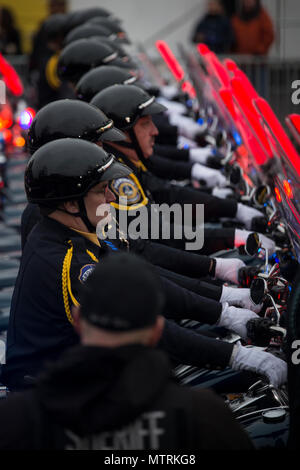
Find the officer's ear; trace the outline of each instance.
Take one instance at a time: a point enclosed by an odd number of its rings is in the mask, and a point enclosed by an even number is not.
[[[79,208],[78,203],[76,200],[73,200],[69,201],[65,201],[63,205],[65,210],[70,213],[73,214],[73,213],[75,214],[79,212]]]
[[[151,335],[149,338],[148,345],[153,347],[156,346],[160,339],[161,338],[164,327],[165,320],[163,316],[159,315],[157,318],[155,325],[153,326]]]

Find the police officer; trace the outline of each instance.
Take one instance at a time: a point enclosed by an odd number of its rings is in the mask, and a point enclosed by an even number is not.
[[[117,127],[127,133],[127,141],[120,143],[105,144],[105,148],[113,150],[117,157],[128,165],[133,170],[134,178],[129,178],[125,189],[129,188],[126,194],[121,193],[125,185],[120,186],[120,181],[114,181],[111,187],[115,194],[127,196],[128,205],[126,210],[133,209],[135,205],[143,204],[148,207],[154,202],[159,204],[166,203],[170,206],[175,203],[183,204],[205,204],[205,222],[223,217],[236,218],[238,222],[243,223],[247,229],[251,229],[253,219],[263,216],[259,211],[232,200],[222,199],[188,188],[180,187],[169,183],[153,175],[147,168],[147,160],[152,155],[155,138],[158,132],[152,120],[152,116],[163,112],[165,108],[145,91],[133,85],[115,85],[102,90],[90,101],[113,119]],[[224,229],[212,230],[208,229],[205,233],[205,239],[202,253],[213,253],[225,248],[232,248],[248,238],[249,232],[232,229]],[[165,241],[161,238],[160,242],[179,248],[183,248],[184,236],[179,240],[172,239]],[[274,243],[266,237],[260,235],[261,242],[267,246],[274,249]],[[139,199],[131,198],[132,194],[139,194]],[[116,208],[123,210],[123,208],[119,207],[115,204]]]
[[[59,56],[57,67],[57,72],[59,79],[67,81],[74,86],[75,86],[83,74],[87,72],[91,69],[104,64],[118,65],[123,62],[118,57],[118,53],[113,48],[106,44],[101,43],[92,39],[79,39],[72,42],[63,48]]]
[[[159,280],[148,264],[127,254],[120,254],[103,259],[87,279],[82,289],[80,309],[73,310],[74,325],[80,337],[80,344],[66,351],[56,364],[49,366],[39,378],[34,392],[14,394],[7,399],[0,402],[0,422],[6,424],[0,427],[0,450],[7,449],[129,450],[188,449],[206,450],[219,449],[252,449],[251,442],[222,400],[209,390],[194,390],[179,386],[173,382],[169,363],[166,354],[155,348],[163,329],[163,294]]]
[[[210,163],[215,166],[216,157],[213,156],[210,149],[200,148],[188,150],[182,149],[178,149],[174,146],[156,146],[154,149],[155,154],[149,157],[147,165],[155,175],[169,180],[176,179],[176,180],[189,179],[201,180],[206,186],[206,190],[213,187],[212,193],[220,194],[220,190],[214,189],[226,185],[226,179],[218,170],[207,167]],[[114,84],[132,84],[144,88],[142,84],[138,81],[138,75],[126,69],[114,66],[101,66],[93,69],[83,76],[76,85],[76,93],[78,98],[89,102],[97,93]]]
[[[1,379],[12,391],[32,385],[33,379],[48,359],[56,360],[65,348],[78,343],[78,338],[72,327],[73,321],[71,306],[80,304],[80,287],[107,252],[115,251],[119,248],[110,240],[98,240],[95,229],[107,222],[109,208],[105,206],[106,215],[97,211],[98,207],[113,201],[114,197],[107,184],[112,179],[126,176],[131,172],[127,167],[115,161],[114,157],[92,143],[77,139],[60,139],[44,145],[30,158],[25,175],[25,187],[29,201],[39,204],[44,217],[32,231],[26,243],[13,295],[7,339],[6,361]],[[174,360],[199,366],[224,367],[232,361],[233,367],[259,371],[267,375],[275,385],[285,380],[285,364],[273,356],[256,349],[250,352],[242,346],[237,349],[231,344],[204,337],[195,332],[178,326],[167,320],[160,344]],[[196,294],[178,287],[174,290],[171,282],[162,276],[161,280],[167,298],[166,314],[172,318],[188,317],[194,313],[200,314]],[[254,316],[253,312],[234,310],[227,305],[215,316],[208,310],[202,317],[202,321],[217,322],[225,327],[242,328],[246,333],[245,322]]]
[[[212,284],[198,279],[202,276],[219,277],[226,281],[238,282],[238,271],[242,264],[239,260],[229,261],[230,266],[235,268],[230,270],[225,267],[219,268],[220,262],[206,256],[197,255],[168,247],[148,240],[133,240],[129,238],[130,251],[134,251],[152,263],[162,268],[162,275],[184,287],[202,296],[210,298],[219,302],[228,302],[232,305],[237,305],[258,312],[260,307],[251,302],[249,289],[238,289]],[[119,141],[125,139],[125,135],[113,127],[113,122],[106,117],[99,109],[86,103],[74,100],[59,100],[46,106],[38,112],[33,121],[28,134],[28,147],[31,154],[46,143],[59,138],[69,137],[85,139],[102,145],[102,140]],[[28,236],[33,227],[40,219],[40,214],[38,206],[29,204],[22,215],[21,232],[23,248]],[[220,305],[210,305],[211,312],[220,310]],[[201,310],[205,311],[207,307],[203,305]]]
[[[27,140],[27,147],[31,155],[39,148],[50,141],[65,137],[81,139],[100,144],[102,142],[104,135],[111,140],[119,141],[125,139],[125,135],[120,131],[114,127],[112,120],[102,113],[99,109],[88,104],[77,100],[66,99],[55,101],[42,108],[36,115],[29,130]],[[27,238],[34,225],[40,220],[40,212],[37,205],[29,204],[25,209],[22,215],[21,226],[21,233],[22,249],[23,249]]]

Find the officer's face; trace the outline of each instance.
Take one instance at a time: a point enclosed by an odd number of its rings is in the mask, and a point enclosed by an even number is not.
[[[104,224],[110,222],[111,218],[110,213],[110,203],[116,200],[115,196],[111,191],[108,186],[108,181],[105,181],[98,184],[91,189],[87,194],[84,200],[88,218],[95,227],[102,221]]]
[[[145,158],[149,158],[153,153],[153,147],[155,142],[155,138],[159,133],[157,128],[153,122],[152,117],[149,115],[139,119],[134,128],[135,133],[140,146],[143,152]]]

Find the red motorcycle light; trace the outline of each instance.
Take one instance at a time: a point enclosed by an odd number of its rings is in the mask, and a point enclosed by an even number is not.
[[[16,147],[24,147],[26,143],[25,139],[21,136],[19,136],[14,138],[13,143]]]
[[[24,88],[23,90],[23,85],[20,78],[14,68],[6,61],[2,55],[1,53],[0,56],[0,71],[3,76],[3,79],[6,85],[13,95],[17,96],[21,96],[23,94]]]
[[[286,195],[289,199],[292,199],[293,197],[293,193],[292,188],[290,184],[287,180],[284,180],[283,185],[284,190]]]
[[[12,138],[12,132],[8,129],[4,129],[2,133],[3,137],[5,142],[7,143],[11,142]]]
[[[157,41],[156,42],[156,46],[163,59],[177,81],[180,81],[184,79],[184,71],[178,62],[170,48],[165,41],[159,40]]]
[[[277,202],[281,203],[282,199],[278,188],[276,186],[275,189],[274,189]]]
[[[211,52],[209,48],[206,44],[202,43],[199,43],[197,46],[198,51],[200,55],[204,55]]]
[[[188,81],[184,81],[181,87],[183,92],[187,93],[191,98],[195,98],[196,96],[196,92],[194,88],[190,82]]]
[[[0,113],[0,130],[10,128],[13,124],[13,114],[11,109],[9,105],[7,104],[3,104],[5,105],[2,105]]]

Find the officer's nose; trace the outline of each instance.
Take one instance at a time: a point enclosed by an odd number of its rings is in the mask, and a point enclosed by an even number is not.
[[[116,199],[115,195],[114,194],[110,189],[108,185],[106,191],[105,195],[106,199],[106,203],[110,203],[115,201]]]
[[[152,120],[151,135],[153,136],[157,136],[159,133],[158,129]]]

